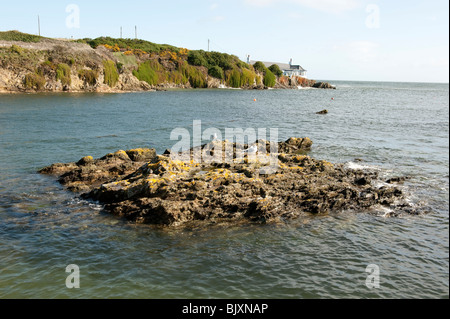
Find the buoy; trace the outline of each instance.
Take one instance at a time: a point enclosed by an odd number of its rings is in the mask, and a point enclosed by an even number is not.
[[[331,100],[335,100],[335,98],[331,98]]]
[[[254,103],[255,102],[258,100],[254,99]]]

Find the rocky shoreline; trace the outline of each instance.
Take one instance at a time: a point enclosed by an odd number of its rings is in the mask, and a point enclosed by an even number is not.
[[[350,169],[343,164],[333,164],[326,161],[314,159],[306,155],[313,143],[309,138],[291,138],[285,142],[278,143],[278,154],[269,154],[270,142],[260,140],[254,157],[246,150],[249,146],[225,141],[214,141],[201,147],[197,151],[220,154],[221,158],[208,164],[201,161],[194,161],[190,156],[197,150],[192,148],[185,158],[181,160],[174,157],[169,150],[159,156],[154,149],[139,149],[115,152],[98,159],[88,156],[75,163],[55,164],[42,169],[38,173],[56,176],[61,184],[84,199],[96,201],[104,205],[104,211],[136,223],[166,226],[177,226],[196,221],[212,223],[223,221],[235,222],[244,221],[263,223],[285,221],[303,216],[348,211],[362,212],[388,211],[391,216],[402,213],[417,214],[415,210],[407,201],[399,184],[403,182],[403,178],[394,178],[382,182],[377,172]],[[275,160],[275,170],[267,170],[270,157]],[[226,157],[230,152],[234,159],[230,161]],[[236,155],[243,153],[242,157]]]

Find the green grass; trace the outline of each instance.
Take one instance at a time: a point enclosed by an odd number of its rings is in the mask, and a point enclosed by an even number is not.
[[[140,64],[138,69],[133,71],[133,75],[137,77],[140,81],[144,81],[151,85],[156,85],[160,83],[158,73],[162,68],[157,61],[147,61],[141,64]]]
[[[135,55],[126,55],[120,52],[115,52],[113,53],[112,53],[120,63],[126,68],[135,67],[137,68],[138,67],[138,63]]]
[[[18,32],[20,31],[7,31],[5,32],[0,32],[0,40],[9,41],[31,42],[35,43],[40,41],[41,40],[45,38],[43,37],[29,34]]]
[[[179,53],[179,48],[170,45],[164,44],[156,44],[148,41],[137,39],[122,39],[107,37],[100,37],[95,39],[87,38],[77,40],[77,42],[89,44],[92,48],[96,48],[100,45],[108,44],[114,47],[117,44],[120,48],[139,49],[149,53],[153,52],[158,53],[162,51],[168,50]]]

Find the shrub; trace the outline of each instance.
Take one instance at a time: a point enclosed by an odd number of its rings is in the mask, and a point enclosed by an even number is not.
[[[255,70],[261,73],[265,74],[267,69],[263,63],[259,61],[257,62],[253,65],[253,66]]]
[[[188,58],[187,60],[189,64],[196,66],[203,66],[208,67],[208,63],[205,58],[203,54],[201,52],[203,51],[190,51],[188,54]]]
[[[196,67],[190,66],[188,68],[188,76],[189,82],[193,88],[205,88],[207,87],[207,83],[205,75],[199,70]]]
[[[227,82],[229,86],[235,88],[239,88],[241,85],[241,74],[237,69],[233,69],[229,75],[228,80]]]
[[[256,76],[255,81],[256,79],[256,85],[262,85],[262,81],[261,76],[257,75]]]
[[[114,62],[110,60],[105,60],[103,61],[104,71],[104,83],[111,87],[113,87],[117,84],[119,77],[118,71]]]
[[[213,66],[208,70],[208,74],[213,77],[222,80],[224,79],[224,72],[222,68],[218,66]]]
[[[24,79],[24,84],[27,89],[31,89],[42,90],[44,87],[46,83],[45,79],[43,76],[36,73],[29,73],[31,74],[27,74]]]
[[[83,69],[84,70],[80,70],[78,74],[79,78],[83,80],[86,83],[92,86],[96,84],[98,75],[97,71],[93,70],[89,70]]]
[[[274,74],[271,71],[267,69],[264,78],[264,85],[268,87],[274,87],[276,83],[276,78]]]
[[[61,81],[62,85],[70,85],[71,83],[71,70],[69,66],[69,65],[62,63],[63,64],[58,64],[56,72],[56,79]]]
[[[124,70],[124,64],[120,62],[116,62],[116,66],[119,73],[122,73]]]
[[[23,48],[16,45],[12,45],[10,48],[10,50],[12,53],[16,53],[20,55],[23,53]]]
[[[189,65],[187,62],[183,61],[178,63],[178,71],[181,75],[181,83],[186,84],[189,82],[192,87],[195,88],[206,88],[207,84],[206,75],[200,70],[197,67]]]
[[[167,81],[168,74],[164,70],[162,66],[158,62],[154,60],[150,60],[140,64],[137,70],[133,71],[133,75],[137,77],[140,81],[144,81],[151,85],[157,85],[166,81]]]
[[[281,77],[283,74],[282,70],[280,68],[277,64],[274,64],[272,65],[268,68],[272,73],[278,77]]]
[[[249,70],[244,68],[242,71],[241,75],[240,84],[241,87],[246,86],[250,86],[254,85],[256,74],[253,72]]]

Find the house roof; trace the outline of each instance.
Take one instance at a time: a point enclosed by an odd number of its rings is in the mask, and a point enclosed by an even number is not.
[[[285,63],[271,62],[267,62],[261,61],[267,68],[275,64],[279,66],[281,70],[295,70],[306,71],[304,68],[299,65],[294,65],[290,66],[289,64]],[[250,61],[250,64],[254,64],[258,61]]]

